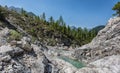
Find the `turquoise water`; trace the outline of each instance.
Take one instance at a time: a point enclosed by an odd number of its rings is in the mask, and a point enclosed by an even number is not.
[[[85,64],[82,62],[69,58],[64,56],[65,57],[61,56],[59,58],[64,60],[64,61],[68,62],[77,68],[80,68],[85,67]]]

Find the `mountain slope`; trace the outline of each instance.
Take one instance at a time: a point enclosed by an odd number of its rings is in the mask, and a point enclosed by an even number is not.
[[[33,40],[38,39],[42,42],[47,45],[56,46],[54,45],[63,46],[61,45],[66,46],[72,46],[74,47],[83,45],[90,42],[96,35],[96,33],[85,28],[86,29],[79,28],[81,27],[74,29],[73,30],[70,26],[66,26],[66,25],[62,18],[60,20],[54,21],[55,20],[51,17],[52,18],[48,21],[46,21],[45,17],[44,19],[45,15],[44,15],[40,17],[33,14],[31,12],[29,13],[26,11],[24,10],[20,11],[22,10],[19,8],[12,7],[11,9],[13,10],[9,10],[9,8],[7,8],[1,7],[1,8],[0,12],[4,14],[1,14],[3,18],[1,19],[4,19],[0,21],[6,22],[15,26],[18,27],[22,28],[25,32],[31,35]],[[20,13],[18,13],[17,10],[22,12]]]
[[[21,13],[23,11],[21,10],[23,9],[19,8],[13,6],[8,7],[9,10],[13,10],[17,12],[17,13]]]
[[[15,11],[20,14],[21,14],[21,13],[23,9],[24,8],[13,7],[15,6],[11,6],[7,8],[7,9],[11,11]],[[26,13],[30,16],[37,16],[32,12],[28,12]]]
[[[97,33],[104,28],[105,28],[105,25],[100,25],[98,26],[97,26],[91,29],[90,31],[95,31]]]

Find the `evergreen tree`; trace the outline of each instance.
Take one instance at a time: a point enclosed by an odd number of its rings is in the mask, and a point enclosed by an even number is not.
[[[35,16],[35,22],[38,23],[40,22],[40,17],[39,16]]]
[[[116,15],[119,15],[120,17],[120,2],[119,2],[116,4],[115,5],[112,9],[113,10],[117,11],[116,12],[115,16]]]
[[[66,34],[67,29],[66,31],[66,26],[65,22],[62,26],[62,33]]]
[[[5,9],[8,9],[8,7],[9,6],[5,5]]]
[[[69,37],[71,34],[71,29],[69,25],[68,24],[66,32]]]
[[[41,19],[44,21],[46,21],[46,16],[44,12],[43,13],[41,16]]]
[[[52,24],[54,24],[54,20],[52,16],[49,18],[49,23]]]
[[[58,22],[58,24],[62,26],[63,25],[65,24],[62,16],[60,16]]]
[[[27,16],[27,12],[22,8],[21,10],[21,14],[24,16]]]
[[[76,38],[79,39],[81,42],[82,40],[83,33],[82,35],[83,31],[81,27],[80,26],[77,30],[78,37]]]
[[[0,19],[3,20],[5,19],[5,15],[6,15],[3,11],[3,9],[1,5],[0,8]]]
[[[88,32],[88,29],[86,28],[83,29],[84,32],[82,33],[84,33],[82,38],[85,40],[86,39],[88,35],[87,36]]]

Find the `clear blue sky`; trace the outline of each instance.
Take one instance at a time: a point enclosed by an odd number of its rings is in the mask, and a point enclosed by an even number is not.
[[[83,27],[91,28],[96,26],[99,25],[105,25],[110,17],[112,17],[112,13],[113,15],[114,11],[112,11],[112,8],[116,2],[120,1],[120,0],[0,0],[0,5],[6,5],[10,6],[23,7],[25,10],[33,12],[38,15],[43,14],[41,13],[45,12],[48,19],[51,15],[52,17],[53,15],[54,19],[58,19],[60,15],[62,15],[66,23],[70,25],[70,26]]]

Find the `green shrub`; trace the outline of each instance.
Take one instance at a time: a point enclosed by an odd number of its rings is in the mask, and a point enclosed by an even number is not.
[[[64,56],[60,56],[59,58],[64,60],[64,61],[68,62],[77,68],[81,68],[86,66],[85,65],[84,63],[77,60],[72,59]]]
[[[20,40],[22,36],[20,33],[14,30],[10,30],[10,35],[9,40]]]
[[[120,2],[117,3],[117,5],[116,3],[112,9],[113,10],[117,11],[115,12],[117,13],[113,15],[119,15],[120,17]]]
[[[48,45],[53,46],[55,46],[57,44],[56,40],[52,39],[48,39],[47,43],[48,41]]]
[[[36,39],[37,41],[37,38],[32,36],[32,38],[31,42],[34,43],[35,41]]]

